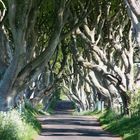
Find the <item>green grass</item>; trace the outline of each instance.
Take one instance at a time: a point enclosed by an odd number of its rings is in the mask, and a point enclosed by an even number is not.
[[[103,124],[105,129],[113,133],[113,134],[117,134],[123,137],[124,140],[140,140],[140,118],[138,117],[121,117],[117,118],[115,115],[113,118],[113,115],[108,117],[107,119],[108,113],[106,116],[106,113],[104,114],[100,117],[100,121],[102,125]],[[111,114],[110,112],[109,114]]]
[[[54,109],[50,107],[47,109],[47,113],[49,114],[53,114],[54,113]]]
[[[40,114],[41,113],[37,110],[33,108],[31,107],[33,106],[31,106],[27,104],[26,104],[22,114],[22,118],[24,119],[26,123],[31,125],[35,131],[36,130],[38,133],[40,131],[41,127],[41,126],[37,119],[36,120],[36,115]]]
[[[35,115],[37,114],[36,110],[35,110],[28,106],[26,106],[23,110],[23,112],[21,113],[18,112],[18,110],[12,110],[6,113],[0,112],[0,140],[33,140],[33,138],[37,135],[41,128],[41,126],[37,120],[36,119]]]
[[[77,115],[82,116],[80,115],[89,116],[98,116],[102,113],[96,110],[94,111],[89,110],[87,111],[77,112],[76,110],[73,114],[73,115]]]
[[[104,111],[103,113],[95,111],[93,112],[94,111],[89,111],[87,112],[86,112],[82,115],[93,115],[98,117],[104,129],[112,133],[113,134],[121,136],[124,140],[140,140],[140,117],[131,117],[131,118],[127,116],[120,116],[116,114],[112,111]]]

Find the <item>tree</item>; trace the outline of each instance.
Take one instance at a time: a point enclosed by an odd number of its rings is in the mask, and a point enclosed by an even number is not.
[[[138,0],[125,0],[126,6],[127,6],[128,14],[131,20],[133,27],[133,34],[136,40],[138,45],[140,46],[140,1]]]
[[[10,63],[4,73],[0,82],[0,92],[1,108],[0,110],[7,110],[8,105],[10,96],[14,96],[10,98],[13,99],[13,98],[16,93],[14,93],[16,88],[18,88],[24,84],[30,74],[41,65],[48,62],[53,54],[58,44],[60,39],[60,35],[63,27],[63,16],[66,4],[65,0],[60,2],[61,3],[52,3],[52,6],[54,6],[56,10],[55,13],[56,19],[53,30],[48,42],[48,47],[46,47],[44,51],[43,49],[38,56],[34,56],[35,55],[31,52],[37,47],[37,40],[34,40],[35,34],[35,27],[37,23],[37,18],[39,10],[40,12],[41,6],[41,2],[43,1],[39,1],[33,0],[20,2],[15,0],[11,0],[7,2],[8,12],[7,21],[8,19],[8,33],[4,31],[4,23],[3,26],[3,31],[9,38],[8,37],[6,41],[9,45],[9,41],[11,44],[10,48],[12,49],[13,53],[13,57]],[[28,54],[33,55],[29,57],[32,59],[27,58]]]
[[[9,107],[13,106],[16,103],[14,99],[19,100],[18,96],[23,95],[29,88],[34,93],[33,102],[38,102],[47,96],[49,98],[60,85],[64,86],[64,92],[68,95],[70,99],[75,101],[79,109],[83,110],[95,108],[98,101],[105,101],[105,104],[109,107],[114,107],[114,100],[118,99],[123,102],[124,113],[128,113],[128,105],[130,101],[131,95],[134,91],[136,82],[139,78],[139,69],[136,75],[134,73],[134,57],[139,44],[139,2],[136,6],[136,1],[126,1],[129,16],[132,22],[129,20],[125,6],[122,0],[114,1],[106,1],[101,0],[97,1],[94,0],[90,1],[79,0],[75,1],[71,0],[50,1],[40,0],[26,0],[21,2],[17,0],[10,0],[6,1],[0,1],[2,9],[0,17],[1,26],[0,27],[1,52],[0,50],[0,110],[7,111]]]

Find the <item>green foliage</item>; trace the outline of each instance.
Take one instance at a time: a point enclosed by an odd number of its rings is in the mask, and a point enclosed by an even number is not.
[[[51,101],[51,102],[47,111],[48,113],[52,114],[53,113],[57,103],[57,101],[61,100],[60,99],[60,90],[58,88],[54,93],[52,98]]]
[[[72,102],[72,107],[70,108],[75,109],[76,109],[76,105],[75,102]]]
[[[111,110],[108,110],[100,114],[100,120],[103,124],[107,124],[115,120],[115,121],[120,118],[122,117],[118,115],[113,111]]]
[[[48,115],[48,113],[42,109],[44,109],[44,107],[43,103],[38,103],[35,107],[36,112],[41,115]]]
[[[34,107],[38,110],[43,110],[44,106],[43,103],[39,103]]]
[[[49,114],[52,114],[54,111],[57,101],[56,97],[55,99],[54,97],[51,101],[51,102],[47,111]]]
[[[40,131],[41,127],[40,123],[38,122],[35,116],[35,115],[39,114],[38,110],[34,109],[30,104],[26,104],[24,109],[22,115],[27,124],[30,124],[33,128],[34,129],[38,132]]]
[[[0,115],[0,139],[3,140],[32,140],[34,136],[36,136],[39,131],[41,127],[38,121],[36,120],[35,115],[36,111],[34,111],[29,107],[26,106],[26,107],[22,113],[21,115],[17,110],[13,110],[6,113],[1,112]]]
[[[139,140],[140,138],[140,119],[137,115],[137,118],[136,116],[132,117],[124,116],[119,116],[112,111],[110,110],[108,111],[103,112],[105,113],[97,112],[93,112],[92,115],[97,115],[102,125],[103,125],[104,129],[112,133],[113,134],[120,135],[125,140]]]
[[[88,110],[87,111],[77,112],[77,111],[72,114],[77,115],[82,116],[80,115],[85,116],[90,116],[99,115],[101,113],[99,111],[95,110],[96,111]]]
[[[117,135],[122,136],[123,139],[126,140],[140,140],[140,118],[137,116],[127,117],[129,116],[119,116],[114,112],[111,110],[107,110],[103,112],[103,113],[96,110],[97,111],[86,111],[79,114],[77,115],[85,115],[96,116],[100,121],[103,126],[104,129],[112,133],[113,134]]]
[[[132,116],[140,116],[140,89],[135,95],[134,93],[132,99],[131,97],[131,102],[129,106],[129,109]]]
[[[61,91],[60,98],[62,100],[68,100],[68,97],[62,92]]]

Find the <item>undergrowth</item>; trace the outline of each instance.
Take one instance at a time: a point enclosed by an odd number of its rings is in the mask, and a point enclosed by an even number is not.
[[[131,116],[133,117],[125,116],[120,116],[113,112],[114,111],[109,110],[108,111],[104,111],[103,113],[96,111],[92,112],[94,111],[89,111],[84,113],[83,115],[93,115],[98,117],[100,122],[101,122],[103,128],[108,131],[112,133],[113,134],[121,136],[123,139],[124,140],[140,140],[140,118],[137,116]]]
[[[41,126],[37,120],[36,121],[35,115],[38,113],[35,110],[30,107],[31,106],[26,105],[22,112],[22,113],[15,109],[8,112],[7,113],[3,112],[0,113],[0,140],[33,140],[33,138],[37,135],[41,128]]]
[[[117,134],[123,137],[124,140],[140,140],[140,119],[139,117],[135,117],[131,116],[133,117],[123,116],[124,117],[118,116],[114,113],[111,112],[113,111],[107,111],[100,116],[100,121],[104,126],[105,129],[113,133],[113,134]]]

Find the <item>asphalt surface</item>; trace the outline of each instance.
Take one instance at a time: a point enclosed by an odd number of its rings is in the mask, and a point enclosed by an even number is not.
[[[96,118],[93,118],[85,116],[73,116],[67,113],[68,112],[57,111],[56,114],[55,114],[51,116],[43,116],[38,118],[42,125],[42,130],[40,134],[35,140],[121,140],[121,138],[117,137],[114,136],[109,133],[104,131],[101,127],[99,123]]]

